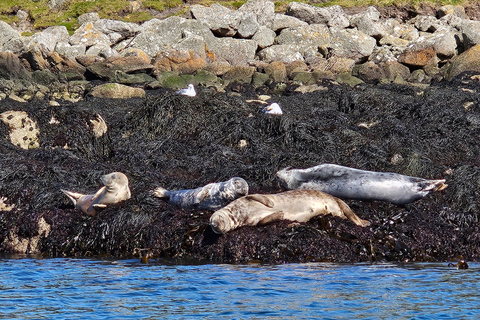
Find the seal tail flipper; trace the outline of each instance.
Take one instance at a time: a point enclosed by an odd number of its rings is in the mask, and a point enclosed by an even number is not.
[[[169,198],[169,192],[168,190],[161,187],[157,187],[156,189],[152,191],[152,194],[156,197],[166,200],[170,199]]]
[[[339,199],[336,199],[339,206],[341,210],[345,215],[346,217],[357,225],[359,226],[366,227],[370,225],[370,221],[364,220],[357,216],[346,203]]]
[[[257,225],[261,225],[260,226],[268,224],[273,222],[276,221],[282,220],[284,216],[284,213],[282,212],[275,212],[265,217],[258,222]]]
[[[83,194],[70,191],[62,189],[60,190],[69,197],[72,201],[74,205],[75,206],[80,198],[80,197],[84,196]]]
[[[447,188],[447,186],[449,185],[445,184],[446,179],[440,179],[438,180],[428,180],[424,181],[421,185],[421,190],[424,191],[429,191],[433,192],[437,191],[441,191]]]

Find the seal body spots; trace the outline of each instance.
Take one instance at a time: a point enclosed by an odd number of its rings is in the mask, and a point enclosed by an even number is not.
[[[189,96],[193,97],[196,96],[196,92],[193,84],[189,84],[186,89],[182,89],[176,92],[177,94]]]
[[[345,202],[321,191],[304,189],[288,191],[276,194],[266,194],[268,195],[257,194],[245,196],[234,201],[223,208],[213,213],[210,219],[210,225],[215,232],[222,234],[242,226],[251,226],[260,225],[279,220],[288,220],[301,222],[305,222],[315,216],[329,214],[353,221],[356,225],[363,226],[371,225],[368,221],[360,219],[350,208]]]
[[[237,198],[247,195],[249,190],[248,183],[243,179],[239,177],[235,177],[227,181],[216,183],[210,183],[203,187],[192,189],[173,191],[169,191],[162,188],[158,188],[153,191],[153,194],[158,197],[168,201],[168,203],[186,209],[211,210],[216,210],[226,205]]]
[[[101,188],[94,194],[85,195],[83,194],[65,190],[60,190],[63,192],[71,199],[76,209],[80,210],[88,215],[95,216],[96,214],[96,210],[100,208],[105,208],[107,204],[114,204],[130,198],[131,194],[128,183],[128,179],[125,174],[118,172],[114,172],[103,176],[99,179],[104,186]]]
[[[385,201],[400,206],[413,202],[422,198],[432,192],[445,189],[447,186],[444,179],[438,180],[430,180],[393,173],[368,171],[351,168],[333,164],[322,164],[317,166],[305,169],[284,169],[277,172],[277,177],[284,186],[288,189],[310,189],[319,190],[340,198],[362,200],[374,200]]]

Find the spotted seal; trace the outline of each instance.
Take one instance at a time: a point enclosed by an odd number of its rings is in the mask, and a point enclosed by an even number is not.
[[[317,166],[305,169],[291,169],[287,168],[277,172],[276,175],[280,182],[288,189],[313,189],[322,191],[337,197],[345,199],[368,200],[376,200],[389,202],[398,206],[402,206],[420,199],[432,192],[445,189],[447,186],[444,179],[436,180],[430,180],[393,173],[387,172],[378,172],[362,170],[347,167],[334,164],[322,164]]]
[[[178,207],[187,209],[210,210],[216,210],[226,205],[232,201],[240,197],[248,194],[249,187],[247,182],[243,179],[239,177],[234,177],[227,181],[215,183],[211,183],[199,188],[174,191],[170,191],[160,187],[155,189],[153,193],[155,196],[163,199],[169,203]]]
[[[243,226],[252,226],[261,225],[279,220],[288,220],[301,222],[305,222],[316,216],[329,214],[350,220],[357,225],[364,227],[370,225],[370,222],[361,219],[352,211],[348,205],[338,198],[317,190],[301,189],[303,190],[293,190],[275,194],[255,194],[245,196],[233,201],[223,208],[214,212],[210,219],[210,224],[214,232],[222,234]]]
[[[104,185],[94,194],[85,195],[83,194],[61,189],[72,201],[76,209],[80,210],[86,214],[92,216],[96,216],[96,210],[100,208],[105,208],[107,204],[114,204],[128,199],[132,196],[129,187],[128,179],[126,175],[120,172],[115,172],[102,176],[99,181]]]

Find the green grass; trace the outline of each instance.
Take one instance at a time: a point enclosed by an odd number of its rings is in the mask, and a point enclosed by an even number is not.
[[[149,20],[154,17],[151,13],[151,9],[162,12],[166,10],[172,15],[175,14],[182,15],[188,12],[188,8],[182,0],[136,0],[139,5],[139,10],[133,10],[131,3],[127,0],[96,0],[92,1],[78,0],[68,0],[58,9],[50,9],[48,5],[49,0],[0,0],[0,20],[4,21],[8,23],[16,22],[16,12],[21,9],[29,13],[36,30],[42,29],[54,25],[65,25],[71,34],[78,26],[78,17],[84,13],[93,12],[98,12],[100,17],[125,21],[136,22],[141,22]],[[332,0],[326,3],[316,4],[307,0],[298,0],[299,2],[310,3],[317,6],[323,6],[340,5],[344,7],[363,6],[376,5],[374,6],[405,5],[412,5],[416,7],[422,3],[429,3],[439,5],[444,5],[448,4],[457,5],[464,5],[468,4],[469,0],[432,0],[428,1],[416,0]],[[232,9],[237,9],[247,1],[245,0],[223,0],[219,1],[209,0],[203,0],[198,3],[207,6],[214,3],[218,3]],[[284,0],[274,1],[277,12],[284,12],[286,8],[291,1]]]

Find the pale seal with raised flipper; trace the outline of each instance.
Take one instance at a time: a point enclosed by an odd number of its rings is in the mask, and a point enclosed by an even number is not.
[[[65,190],[60,190],[63,192],[71,199],[74,204],[75,208],[80,210],[86,214],[92,216],[96,216],[96,209],[105,208],[107,204],[114,204],[129,199],[131,196],[128,179],[126,175],[120,172],[115,172],[102,176],[99,181],[104,185],[94,194],[89,194],[87,195]]]
[[[316,190],[311,190],[303,189],[283,192],[276,194],[258,194],[248,195],[235,200],[223,208],[214,212],[210,219],[210,224],[214,232],[222,234],[243,226],[252,226],[261,225],[275,221],[282,220],[287,220],[301,222],[305,222],[316,216],[329,214],[350,220],[357,225],[364,227],[370,225],[370,222],[363,220],[356,215],[345,202],[339,199],[323,192]]]
[[[398,206],[402,206],[420,199],[432,192],[442,190],[446,188],[445,179],[431,180],[388,172],[378,172],[362,170],[333,164],[322,164],[317,166],[305,169],[292,169],[288,168],[281,170],[276,173],[277,177],[284,186],[288,189],[312,189],[322,191],[337,197],[344,199],[350,199],[370,201],[375,200],[389,202]]]
[[[227,181],[215,183],[211,183],[199,188],[173,191],[170,191],[160,187],[155,189],[153,193],[155,196],[163,199],[169,203],[178,207],[186,209],[209,210],[216,210],[226,205],[237,198],[247,195],[249,188],[248,183],[243,178],[235,177]]]

